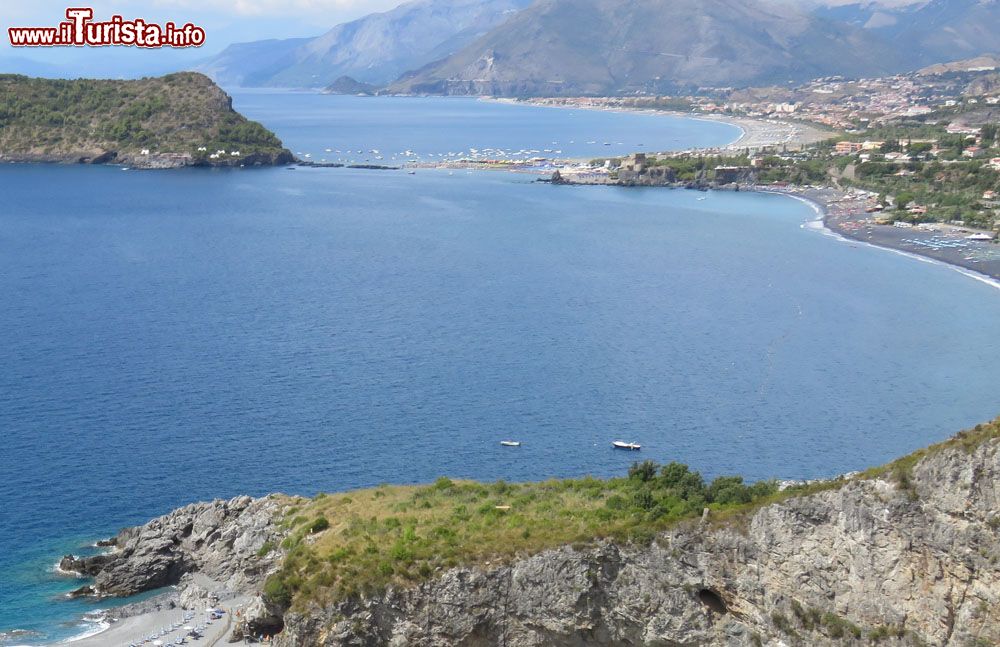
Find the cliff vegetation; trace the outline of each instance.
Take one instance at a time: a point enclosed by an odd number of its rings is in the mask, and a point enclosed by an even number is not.
[[[177,604],[203,606],[207,591],[189,576],[211,579],[213,589],[255,596],[243,609],[231,641],[250,635],[273,635],[276,647],[315,645],[429,647],[444,644],[517,647],[662,644],[666,645],[791,646],[889,645],[962,647],[1000,644],[1000,418],[867,472],[779,490],[774,482],[746,483],[736,476],[707,481],[682,464],[635,463],[626,477],[604,480],[588,478],[523,484],[458,482],[443,478],[426,486],[390,486],[307,499],[274,495],[190,505],[112,538],[113,552],[86,558],[64,557],[61,566],[96,578],[81,594],[126,595],[178,583]]]
[[[391,585],[408,586],[453,567],[505,561],[567,544],[587,545],[599,540],[647,543],[659,532],[682,520],[697,517],[705,510],[728,514],[814,489],[816,485],[790,488],[780,492],[774,480],[747,484],[739,476],[723,476],[706,483],[701,474],[678,462],[662,466],[647,461],[634,464],[627,477],[605,480],[586,478],[527,483],[494,483],[458,482],[443,477],[430,486],[389,486],[337,495],[322,494],[293,506],[281,524],[290,532],[281,547],[288,551],[281,569],[267,581],[263,592],[279,606],[333,601],[356,595],[372,595]]]
[[[177,73],[162,77],[128,81],[80,79],[72,80],[30,78],[16,75],[0,75],[0,159],[13,161],[85,162],[96,163],[119,162],[137,166],[244,165],[287,163],[293,158],[275,135],[257,122],[250,121],[233,110],[230,97],[205,76],[195,73]]]

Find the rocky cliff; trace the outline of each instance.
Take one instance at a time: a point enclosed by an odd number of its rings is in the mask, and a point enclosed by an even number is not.
[[[826,645],[843,644],[1000,645],[1000,441],[994,439],[970,448],[957,444],[888,474],[848,481],[842,487],[767,506],[750,515],[692,523],[662,535],[648,546],[623,546],[606,543],[588,549],[559,548],[501,566],[457,569],[414,589],[391,590],[376,598],[349,601],[327,608],[309,607],[288,613],[278,645],[521,645]]]
[[[281,647],[324,645],[510,645],[820,645],[865,644],[965,646],[1000,643],[1000,425],[993,422],[883,468],[814,488],[812,494],[776,501],[760,508],[688,521],[640,545],[605,541],[586,546],[564,546],[512,560],[451,569],[410,587],[392,587],[378,594],[324,602],[295,601],[283,614],[283,629],[274,643]],[[116,537],[111,561],[97,566],[96,590],[109,594],[128,593],[172,581],[179,573],[199,570],[232,586],[256,592],[281,555],[261,548],[282,538],[279,499],[238,500],[191,506]],[[259,614],[281,615],[281,611],[257,603]]]
[[[212,579],[221,587],[234,591],[246,591],[258,588],[267,574],[275,567],[281,556],[279,545],[285,534],[277,522],[284,504],[281,497],[274,496],[257,499],[245,496],[226,501],[194,504],[181,508],[138,527],[127,528],[103,544],[113,549],[107,554],[83,558],[67,555],[60,562],[61,569],[95,577],[93,584],[82,588],[78,593],[102,596],[127,596],[179,583],[185,574],[198,573]]]

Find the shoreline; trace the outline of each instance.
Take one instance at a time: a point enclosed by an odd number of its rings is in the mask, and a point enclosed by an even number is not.
[[[248,594],[230,594],[210,605],[208,599],[202,599],[200,606],[182,601],[184,584],[144,600],[106,609],[96,609],[85,614],[79,618],[81,623],[92,623],[93,626],[74,636],[59,640],[40,643],[45,647],[104,647],[110,644],[141,644],[154,634],[166,644],[172,644],[176,638],[188,634],[184,627],[201,627],[205,629],[196,643],[206,647],[225,643],[233,626],[232,618],[236,618],[252,601]],[[221,609],[225,611],[222,620],[211,620],[210,609]]]
[[[774,186],[750,184],[743,185],[651,180],[647,182],[633,180],[625,182],[611,178],[607,175],[580,178],[571,173],[562,175],[558,178],[538,180],[568,186],[595,186],[659,188],[750,192],[774,194],[796,199],[809,205],[816,211],[817,217],[812,223],[818,223],[822,233],[847,241],[887,250],[921,261],[944,265],[1000,290],[1000,245],[995,241],[976,241],[967,239],[969,235],[989,232],[968,227],[943,223],[924,223],[920,226],[888,224],[877,224],[870,211],[872,194],[866,191],[803,185]],[[542,168],[535,173],[543,175]]]
[[[861,235],[861,227],[844,226],[845,223],[858,223],[863,221],[856,218],[857,212],[846,211],[840,214],[834,214],[832,208],[834,202],[823,197],[824,193],[842,202],[850,194],[834,189],[811,189],[803,187],[790,187],[784,190],[778,189],[755,188],[755,192],[779,195],[806,203],[816,211],[817,218],[802,225],[844,242],[855,244],[859,243],[872,248],[884,250],[923,262],[941,265],[1000,290],[1000,260],[991,261],[988,268],[978,267],[961,256],[962,252],[952,253],[942,250],[936,256],[903,246],[903,233],[897,233],[896,228],[889,225],[868,225],[865,232],[877,228],[881,234],[878,238]],[[913,232],[909,228],[898,231]],[[1000,246],[996,255],[1000,258]]]
[[[511,99],[499,97],[479,97],[482,101],[558,109],[574,109],[609,112],[641,114],[653,116],[667,116],[716,123],[723,123],[737,128],[741,133],[736,139],[724,145],[712,147],[700,147],[681,150],[730,150],[746,148],[764,148],[784,145],[799,147],[833,137],[835,132],[825,133],[815,126],[795,122],[693,112],[684,112],[673,110],[659,110],[648,108],[632,108],[625,106],[608,106],[575,104],[563,102],[554,104],[552,99]]]
[[[99,154],[89,156],[81,153],[71,153],[50,155],[29,153],[21,154],[0,153],[0,164],[23,165],[96,166],[120,167],[124,170],[172,170],[190,168],[271,168],[297,163],[297,159],[288,150],[277,153],[251,153],[241,157],[216,160],[195,157],[187,153],[157,153],[146,155],[139,155],[114,151],[106,151]]]
[[[802,186],[775,187],[756,186],[742,191],[780,195],[807,203],[816,210],[818,218],[814,222],[820,223],[822,232],[846,242],[859,243],[875,248],[887,250],[923,262],[941,264],[1000,290],[1000,245],[985,242],[981,247],[992,245],[996,249],[989,250],[995,258],[986,261],[984,266],[975,259],[967,259],[952,248],[943,248],[932,254],[919,248],[906,246],[905,237],[909,235],[934,238],[918,228],[899,229],[889,225],[865,224],[865,233],[874,232],[870,238],[857,232],[868,220],[863,209],[834,214],[833,206],[850,198],[851,194],[840,189],[829,188],[819,189]],[[545,176],[553,169],[521,164],[494,165],[456,162],[448,163],[408,164],[403,168],[445,171],[466,170],[473,172],[502,171],[537,175],[540,182],[550,182]],[[969,229],[936,223],[934,233],[950,233],[955,240],[961,239]],[[631,188],[627,185],[605,182],[585,182],[563,181],[564,186],[613,186]],[[583,160],[564,159],[550,159],[551,166],[557,170],[566,165],[581,162]],[[668,185],[637,185],[646,188],[699,189],[680,183]]]

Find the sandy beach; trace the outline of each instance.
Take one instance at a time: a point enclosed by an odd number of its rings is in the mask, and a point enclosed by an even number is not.
[[[109,625],[107,629],[90,636],[65,642],[59,645],[78,647],[100,647],[138,645],[152,645],[153,641],[148,639],[153,635],[165,645],[172,645],[179,638],[189,633],[183,628],[188,626],[205,628],[201,638],[186,638],[184,644],[212,647],[217,644],[224,644],[233,627],[235,612],[247,603],[247,599],[235,599],[219,606],[226,611],[222,619],[211,619],[207,610],[198,611],[189,616],[180,608],[146,613],[122,619]]]
[[[531,99],[521,100],[494,98],[485,98],[484,100],[506,103],[520,103],[541,107],[637,113],[651,115],[668,116],[725,123],[735,126],[742,131],[740,137],[724,147],[700,149],[697,150],[741,150],[747,148],[754,149],[777,146],[785,146],[796,148],[830,138],[833,133],[805,123],[782,120],[770,120],[693,112],[666,111],[643,108],[632,108],[625,106],[606,106],[582,103],[560,102],[556,103],[548,99]]]
[[[729,149],[758,148],[786,145],[793,148],[829,139],[834,134],[810,125],[798,122],[779,120],[766,120],[725,116],[704,115],[697,117],[709,120],[715,120],[734,125],[740,128],[743,132],[742,136],[728,146]],[[690,116],[679,112],[677,116]]]
[[[970,240],[966,238],[978,230],[940,223],[929,223],[923,227],[897,227],[890,224],[876,224],[872,214],[865,211],[871,204],[866,194],[854,194],[831,188],[789,187],[780,189],[764,188],[759,190],[790,196],[813,204],[820,216],[816,224],[831,234],[849,240],[948,265],[968,275],[1000,288],[1000,243]]]

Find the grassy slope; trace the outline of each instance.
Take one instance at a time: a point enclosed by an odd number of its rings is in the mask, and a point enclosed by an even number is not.
[[[10,158],[27,157],[58,160],[95,155],[114,150],[123,156],[138,155],[142,149],[164,153],[189,154],[196,159],[206,156],[197,147],[206,147],[208,153],[221,149],[228,151],[239,150],[243,158],[253,154],[279,155],[284,149],[277,137],[258,123],[250,121],[232,110],[229,97],[207,77],[194,73],[178,73],[162,77],[128,81],[106,80],[59,80],[37,79],[14,75],[0,75],[0,154]]]
[[[294,530],[283,546],[289,552],[280,571],[269,579],[264,590],[271,599],[283,604],[328,603],[356,594],[373,593],[391,584],[405,586],[424,580],[450,567],[509,560],[567,544],[587,544],[604,537],[626,542],[643,542],[683,520],[697,517],[705,506],[713,509],[713,524],[744,523],[759,507],[843,486],[845,479],[825,481],[778,491],[771,481],[746,486],[738,477],[723,477],[707,484],[681,464],[669,464],[650,473],[633,468],[629,477],[604,480],[589,478],[516,484],[459,482],[444,479],[426,486],[390,486],[295,501],[283,523]],[[874,468],[854,478],[892,478],[905,489],[912,489],[910,477],[913,466],[928,455],[955,448],[971,451],[987,440],[1000,438],[1000,418],[878,468]],[[278,548],[266,545],[262,553]]]
[[[645,541],[679,521],[699,516],[706,506],[718,512],[735,512],[761,501],[805,491],[801,488],[778,493],[774,481],[745,485],[740,477],[721,477],[709,483],[683,465],[674,463],[660,467],[649,462],[633,467],[628,477],[605,480],[588,478],[512,484],[501,481],[496,483],[456,482],[443,478],[427,486],[391,486],[296,501],[283,523],[294,530],[283,546],[289,551],[281,571],[267,582],[266,593],[274,600],[285,604],[310,600],[328,602],[351,595],[376,591],[390,584],[409,585],[450,567],[529,555],[564,544],[589,543],[605,537],[621,541]]]

